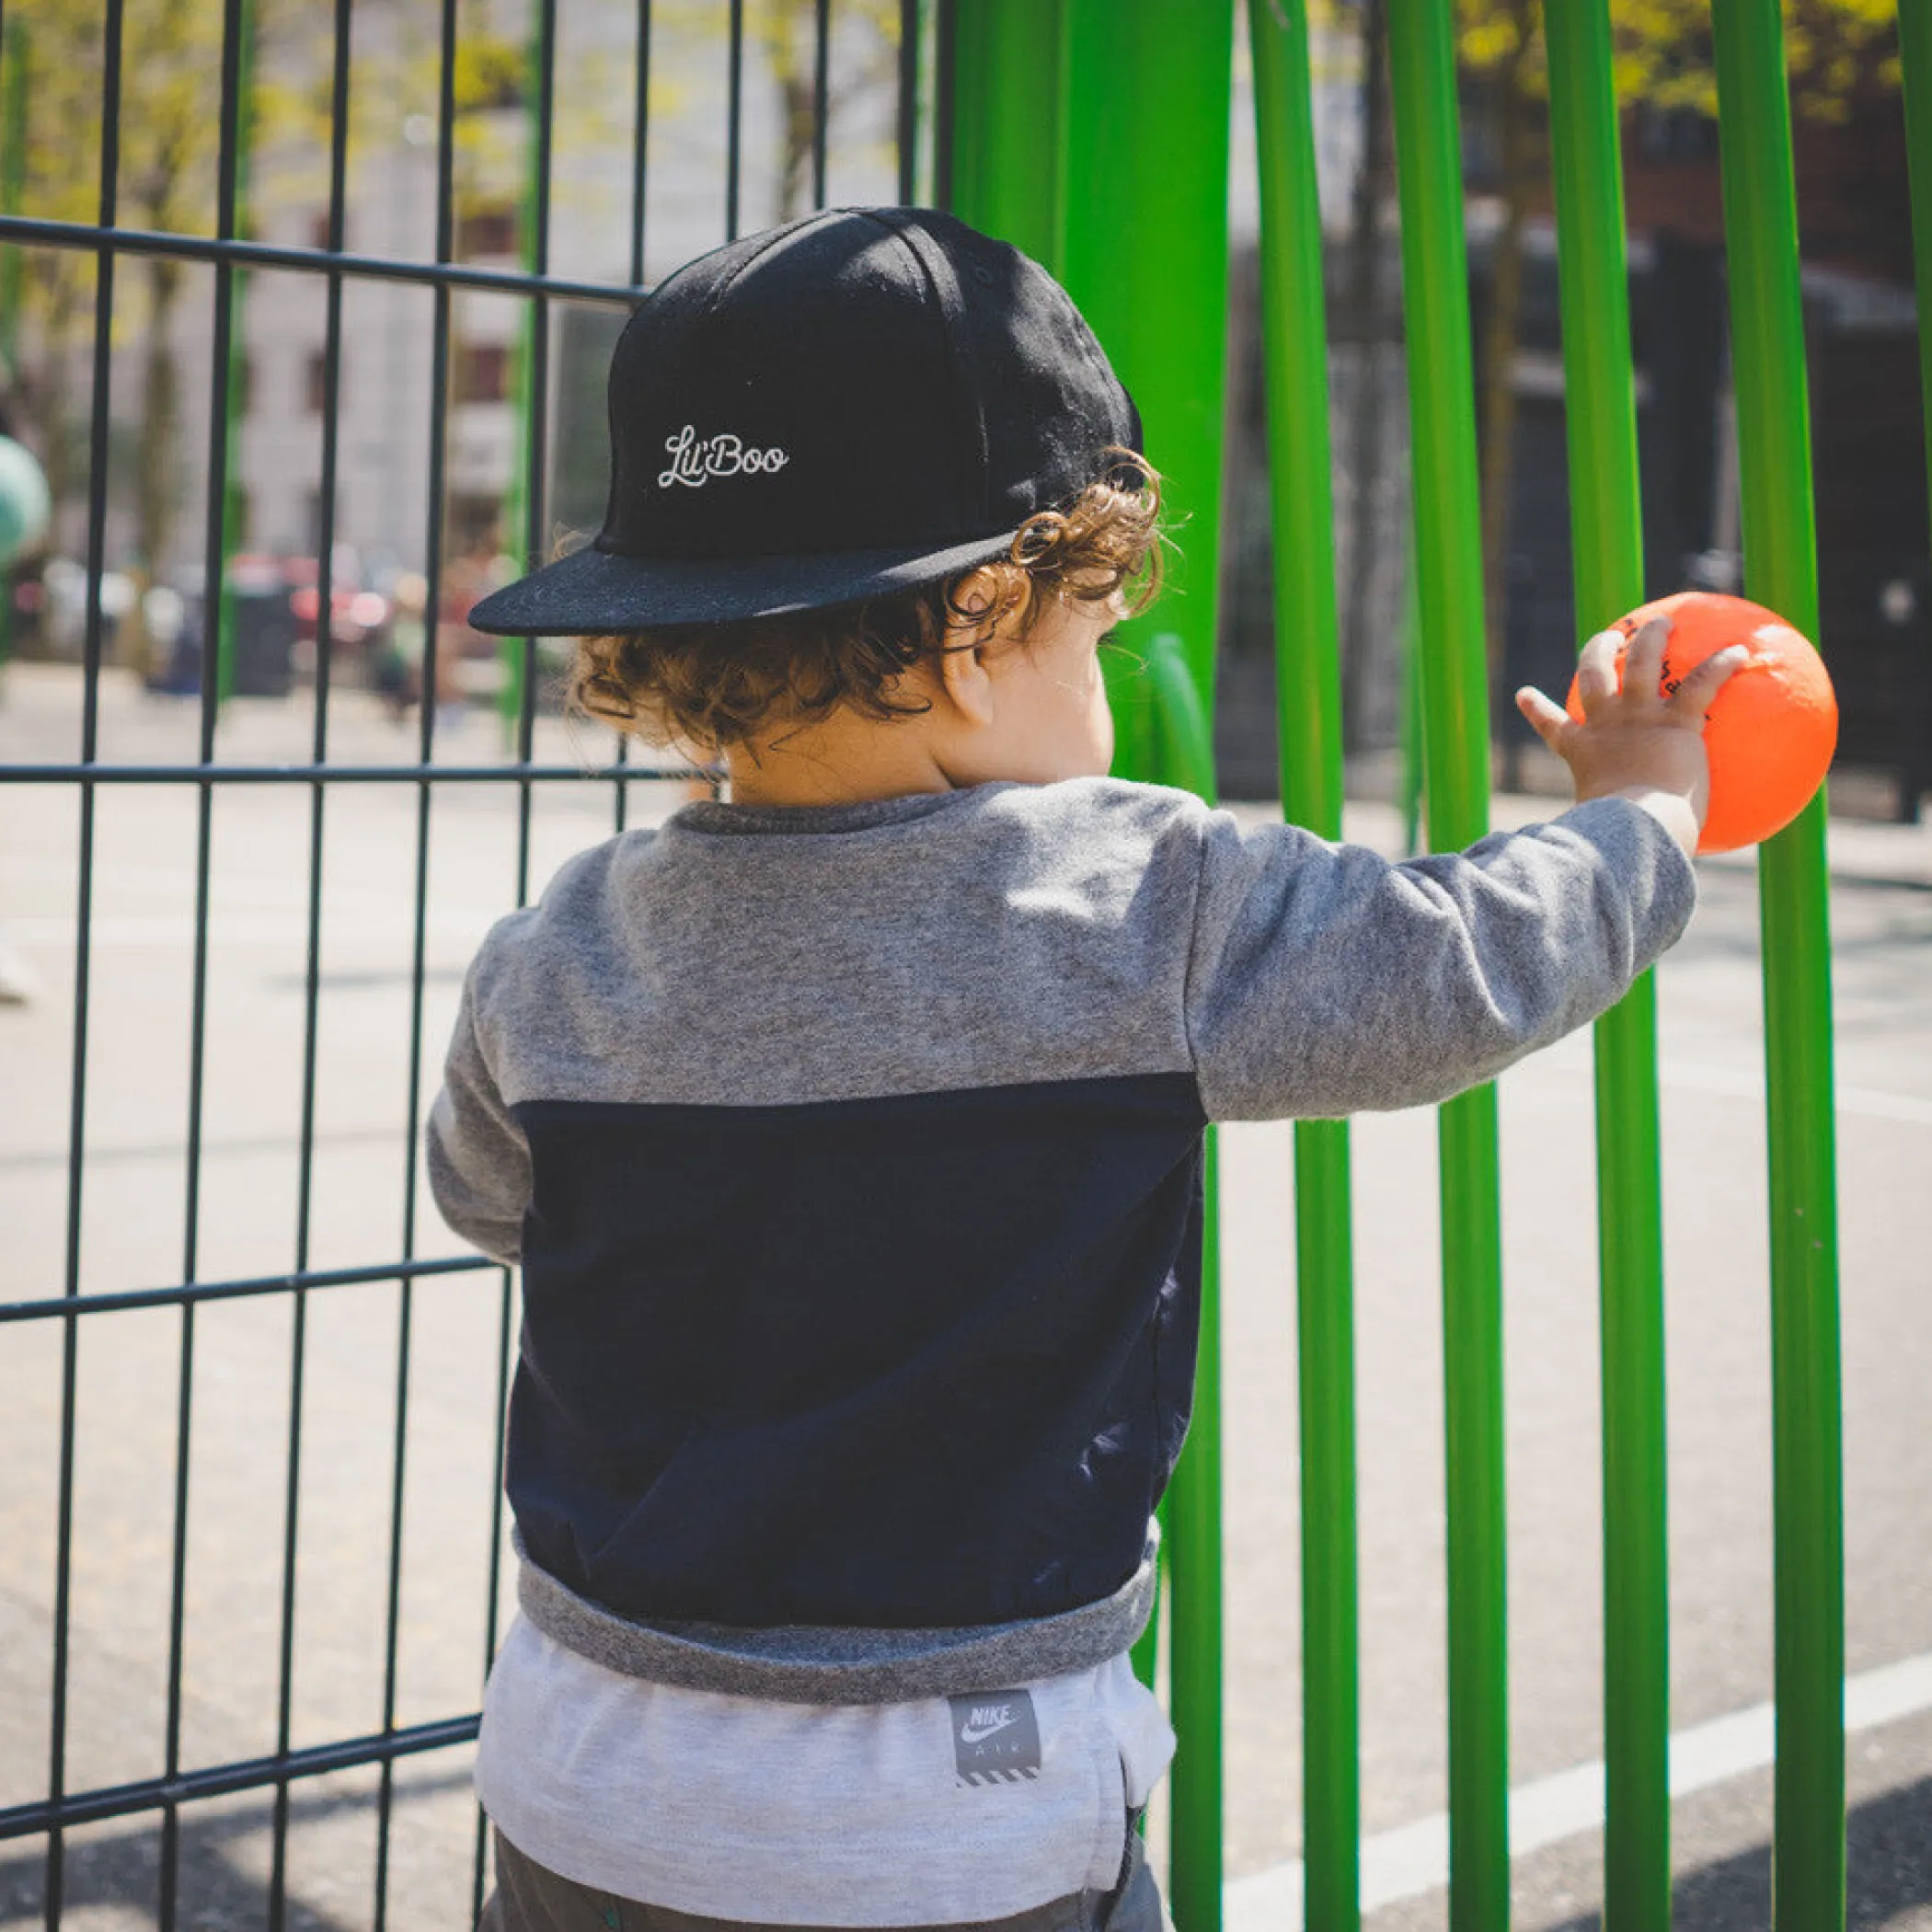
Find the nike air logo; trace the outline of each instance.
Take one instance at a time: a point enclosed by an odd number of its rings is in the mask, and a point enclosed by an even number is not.
[[[962,1724],[959,1734],[960,1742],[968,1744],[977,1743],[1008,1728],[1018,1720],[1009,1705],[972,1710],[968,1721]]]
[[[962,1786],[989,1786],[1037,1779],[1043,1765],[1039,1722],[1030,1693],[1016,1687],[949,1697],[956,1772]]]

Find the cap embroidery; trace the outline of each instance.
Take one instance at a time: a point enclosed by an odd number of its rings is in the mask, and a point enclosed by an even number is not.
[[[724,432],[700,440],[693,425],[688,424],[664,442],[673,460],[657,479],[660,489],[678,484],[699,489],[714,477],[778,471],[791,460],[784,448],[747,446],[736,433]]]

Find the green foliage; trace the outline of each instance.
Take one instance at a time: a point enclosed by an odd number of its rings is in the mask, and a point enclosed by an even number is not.
[[[1896,0],[1783,0],[1787,56],[1796,109],[1812,120],[1837,121],[1846,119],[1861,91],[1872,86],[1896,89],[1900,80]],[[1610,0],[1616,81],[1620,102],[1716,115],[1716,89],[1708,0]],[[1514,66],[1527,90],[1540,97],[1547,93],[1541,24],[1543,0],[1457,0],[1459,57],[1466,73],[1487,76]]]

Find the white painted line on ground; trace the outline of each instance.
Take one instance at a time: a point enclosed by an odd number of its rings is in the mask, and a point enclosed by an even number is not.
[[[1775,1709],[1767,1703],[1675,1733],[1670,1741],[1670,1786],[1673,1797],[1683,1797],[1771,1765],[1775,1753]],[[1361,1848],[1361,1894],[1363,1913],[1442,1888],[1447,1881],[1449,1837],[1447,1815],[1438,1813],[1363,1839]],[[1594,1761],[1518,1788],[1510,1796],[1511,1855],[1519,1857],[1603,1825],[1604,1765]],[[1932,1655],[1926,1653],[1846,1680],[1846,1726],[1850,1734],[1932,1709]],[[1225,1892],[1225,1932],[1303,1932],[1303,1876],[1302,1861],[1294,1860],[1229,1882]]]

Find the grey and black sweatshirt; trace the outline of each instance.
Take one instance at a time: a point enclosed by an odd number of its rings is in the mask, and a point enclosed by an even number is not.
[[[1338,1115],[1440,1100],[1596,1016],[1682,932],[1695,900],[1692,868],[1657,822],[1625,800],[1594,801],[1527,831],[1402,865],[1279,824],[1249,832],[1186,794],[1106,779],[998,787],[815,811],[700,804],[571,859],[535,905],[499,923],[471,969],[428,1143],[431,1181],[452,1227],[523,1271],[524,1324],[511,1413],[506,1479],[523,1552],[523,1611],[559,1641],[624,1671],[676,1684],[803,1702],[870,1702],[979,1688],[1081,1667],[1125,1649],[1148,1612],[1147,1524],[1179,1454],[1190,1403],[1200,1289],[1202,1131],[1209,1121]]]

